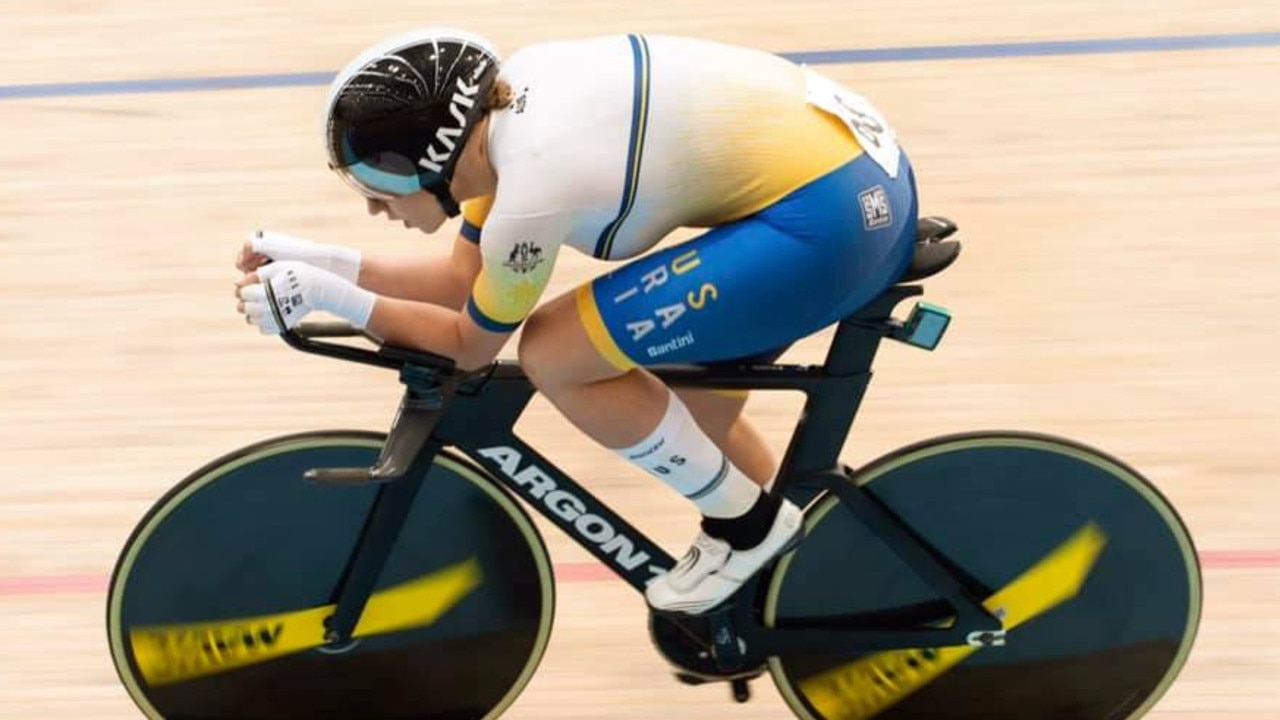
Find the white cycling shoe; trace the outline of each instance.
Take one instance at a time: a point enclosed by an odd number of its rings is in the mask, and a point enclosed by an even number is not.
[[[648,603],[654,610],[692,614],[703,613],[724,602],[764,566],[773,559],[794,547],[803,533],[803,511],[791,502],[783,500],[772,527],[764,540],[756,547],[746,550],[735,550],[725,541],[700,533],[686,555],[668,572],[655,578],[647,587],[645,594]]]

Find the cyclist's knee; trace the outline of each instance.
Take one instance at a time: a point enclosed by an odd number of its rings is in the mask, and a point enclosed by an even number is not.
[[[583,327],[573,303],[558,299],[535,311],[526,321],[517,350],[522,367],[530,379],[544,394],[551,395],[565,387],[574,387],[612,378],[622,374],[627,370],[615,366],[605,359],[594,345]]]
[[[572,313],[572,306],[553,301],[535,312],[526,320],[517,349],[518,357],[526,374],[538,389],[548,396],[561,388],[592,381],[584,365],[585,354],[595,354],[590,345],[575,332],[576,318]]]

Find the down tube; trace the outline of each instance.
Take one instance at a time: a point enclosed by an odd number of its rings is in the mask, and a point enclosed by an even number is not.
[[[643,592],[650,579],[674,566],[674,559],[544,457],[512,434],[493,441],[462,446],[462,450],[494,475],[507,487],[635,588]]]

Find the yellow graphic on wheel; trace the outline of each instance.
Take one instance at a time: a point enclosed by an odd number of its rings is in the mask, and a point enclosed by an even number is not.
[[[336,605],[331,605],[273,615],[176,625],[131,628],[129,635],[134,657],[142,677],[153,687],[186,681],[265,662],[324,645],[324,621],[334,612]],[[373,594],[370,598],[354,632],[356,638],[411,629],[432,624],[464,599],[481,583],[482,575],[478,561],[472,558],[460,563]]]
[[[869,720],[942,675],[979,649],[973,645],[937,648],[896,650],[877,653],[806,679],[798,684],[809,703],[827,720]],[[1005,630],[1011,630],[1075,597],[1090,573],[1107,542],[1106,534],[1094,523],[1089,523],[1045,557],[983,603],[987,610],[1002,617]]]

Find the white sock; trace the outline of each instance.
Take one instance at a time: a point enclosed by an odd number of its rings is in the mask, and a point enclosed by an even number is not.
[[[667,410],[655,430],[641,442],[631,447],[615,450],[623,457],[664,482],[695,503],[704,516],[716,518],[736,518],[749,511],[761,494],[760,488],[731,463],[724,454],[702,430],[678,396],[669,391]]]

